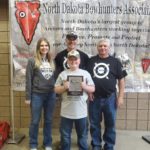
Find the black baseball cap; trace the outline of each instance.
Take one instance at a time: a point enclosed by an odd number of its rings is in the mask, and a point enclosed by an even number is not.
[[[76,40],[78,37],[76,33],[72,31],[70,32],[68,32],[66,36],[67,39],[72,40]]]

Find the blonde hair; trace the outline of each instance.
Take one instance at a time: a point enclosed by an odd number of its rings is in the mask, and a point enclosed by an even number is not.
[[[42,41],[43,43],[43,41],[47,43],[49,50],[47,54],[46,53],[46,57],[49,63],[53,70],[55,70],[54,60],[52,58],[50,52],[50,45],[47,39],[45,38],[40,38],[37,43],[36,48],[35,57],[34,55],[35,61],[35,67],[38,68],[39,68],[42,63],[42,58],[40,52],[40,46]]]

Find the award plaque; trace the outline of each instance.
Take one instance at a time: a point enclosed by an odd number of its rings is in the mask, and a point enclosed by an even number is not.
[[[69,75],[71,76],[67,76],[67,80],[69,83],[68,95],[73,96],[78,96],[83,95],[83,91],[81,87],[81,83],[83,80],[83,76],[73,76]]]

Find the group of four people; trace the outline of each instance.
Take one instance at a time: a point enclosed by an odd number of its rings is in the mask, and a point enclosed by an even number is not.
[[[88,118],[90,122],[91,144],[93,150],[114,150],[116,136],[115,125],[117,108],[123,104],[124,88],[124,79],[125,75],[119,60],[109,55],[110,45],[110,41],[107,39],[101,39],[97,45],[98,55],[89,58],[88,55],[77,49],[76,50],[78,36],[72,32],[66,35],[66,40],[67,48],[57,54],[54,61],[50,54],[50,45],[46,38],[41,38],[37,43],[36,52],[34,58],[29,59],[26,70],[26,98],[25,103],[30,105],[31,109],[31,123],[29,129],[29,134],[30,142],[29,140],[30,150],[37,150],[38,142],[38,132],[42,109],[44,114],[43,137],[43,145],[46,150],[52,150],[52,120],[56,99],[56,93],[61,95],[61,119],[60,124],[61,150],[71,150],[71,133],[74,123],[77,135],[77,143],[80,150],[89,150],[87,141],[88,135]],[[68,77],[72,77],[76,76],[82,77],[82,82],[80,83],[81,93],[76,95],[69,94],[69,89],[73,81],[68,80]],[[104,116],[104,133],[102,137],[101,129],[101,123]],[[118,83],[118,96],[116,89]],[[104,141],[104,147],[102,144],[102,138]]]

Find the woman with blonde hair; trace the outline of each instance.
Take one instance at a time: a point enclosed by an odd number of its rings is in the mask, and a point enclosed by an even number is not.
[[[47,39],[43,38],[40,38],[37,43],[35,56],[32,58],[28,60],[28,62],[26,70],[26,98],[25,103],[30,105],[31,109],[31,121],[29,129],[29,136],[30,140],[29,144],[30,146],[30,150],[37,150],[38,144],[38,136],[39,124],[41,116],[42,110],[43,109],[44,116],[43,135],[43,145],[45,148],[45,150],[52,150],[52,131],[51,133],[52,119],[53,111],[55,106],[56,96],[54,90],[54,82],[55,84],[54,74],[55,68],[53,60],[50,53],[50,45]]]

